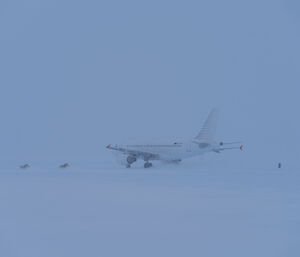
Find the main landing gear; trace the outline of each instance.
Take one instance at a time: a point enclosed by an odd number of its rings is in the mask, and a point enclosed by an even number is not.
[[[148,168],[152,167],[152,163],[147,161],[146,163],[145,161],[144,168]]]

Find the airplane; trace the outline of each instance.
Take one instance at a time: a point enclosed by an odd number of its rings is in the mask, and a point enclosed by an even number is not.
[[[217,110],[213,109],[208,116],[201,130],[196,137],[189,141],[184,143],[176,142],[172,144],[143,144],[121,145],[115,145],[113,146],[110,144],[106,146],[107,149],[117,151],[123,154],[126,159],[126,167],[130,168],[133,163],[140,159],[145,160],[144,168],[148,168],[152,167],[152,163],[150,161],[158,160],[170,163],[180,163],[184,159],[204,154],[210,152],[220,153],[225,150],[238,149],[243,150],[243,145],[236,145],[242,142],[230,142],[226,143],[222,142],[217,143],[215,139],[217,120]]]

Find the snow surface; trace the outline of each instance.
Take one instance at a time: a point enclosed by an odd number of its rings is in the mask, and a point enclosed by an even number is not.
[[[0,201],[1,205],[0,218],[0,256],[11,257],[120,256],[237,256],[300,256],[300,174],[298,170],[269,168],[261,169],[234,168],[216,163],[203,162],[194,159],[186,161],[179,165],[165,165],[157,163],[155,167],[145,170],[140,162],[131,169],[120,168],[111,162],[100,163],[84,168],[84,164],[62,169],[49,165],[45,168],[31,168],[27,170],[3,169],[0,173]]]

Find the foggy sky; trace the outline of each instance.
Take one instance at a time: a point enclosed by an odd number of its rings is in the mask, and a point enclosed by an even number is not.
[[[300,52],[299,19],[300,7],[298,1],[220,1],[73,1],[69,0],[51,1],[7,1],[0,1],[0,113],[1,117],[0,150],[2,161],[63,160],[101,160],[109,157],[104,145],[111,143],[134,142],[147,142],[188,140],[196,135],[211,108],[219,107],[221,114],[217,135],[220,140],[243,140],[245,145],[243,156],[230,153],[227,158],[241,158],[245,161],[261,160],[296,162],[299,155],[299,112]]]

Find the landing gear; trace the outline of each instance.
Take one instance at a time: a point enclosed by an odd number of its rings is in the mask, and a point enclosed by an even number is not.
[[[175,164],[180,164],[182,160],[181,159],[178,159],[170,161],[170,163]]]
[[[130,164],[126,164],[126,168],[130,168],[132,166]]]
[[[150,162],[145,162],[144,167],[144,168],[148,168],[152,167],[152,163]]]

